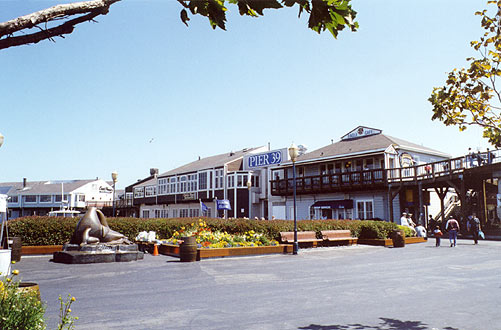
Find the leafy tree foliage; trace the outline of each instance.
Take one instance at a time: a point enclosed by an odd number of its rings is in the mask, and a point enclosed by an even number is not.
[[[299,17],[303,13],[309,14],[308,27],[318,33],[328,30],[335,38],[346,26],[355,32],[358,27],[358,23],[354,21],[357,13],[351,7],[350,0],[177,0],[183,8],[180,13],[181,21],[187,25],[191,15],[200,15],[207,18],[210,24],[214,28],[226,29],[226,13],[230,4],[237,7],[240,14],[255,17],[264,15],[264,9],[276,9],[296,6],[299,10]],[[107,14],[111,5],[122,0],[90,0],[59,5],[40,11],[0,23],[0,49],[39,42],[47,39],[52,40],[57,36],[62,37],[73,32],[75,26],[86,21],[91,21],[98,16]]]
[[[469,68],[455,69],[449,73],[445,86],[434,89],[429,101],[433,104],[433,120],[440,120],[446,125],[457,125],[461,132],[468,127],[474,125],[483,127],[483,136],[488,139],[490,143],[496,147],[501,147],[501,91],[496,81],[501,74],[501,1],[488,1],[487,4],[496,6],[494,15],[490,17],[488,9],[474,13],[481,17],[481,25],[485,32],[478,41],[472,41],[471,45],[478,54],[478,58],[471,57],[466,59],[469,63]]]

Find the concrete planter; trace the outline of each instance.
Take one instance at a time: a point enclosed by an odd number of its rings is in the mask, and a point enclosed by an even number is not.
[[[272,254],[285,254],[292,253],[292,245],[288,244],[283,244],[275,246],[245,247],[219,248],[197,248],[197,260],[220,257],[243,256],[249,255]],[[176,245],[160,244],[158,247],[159,254],[180,258],[180,247]],[[153,243],[137,242],[140,247],[140,250],[147,251],[152,251]]]
[[[11,259],[11,250],[9,249],[0,249],[0,276],[4,276],[8,275],[10,271]]]
[[[383,246],[387,247],[389,246],[393,246],[393,242],[392,239],[358,239],[358,244],[364,245]],[[405,240],[405,244],[423,243],[427,241],[425,238],[421,237],[406,237]]]

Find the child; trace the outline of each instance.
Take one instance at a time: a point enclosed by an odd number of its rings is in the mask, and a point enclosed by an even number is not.
[[[436,247],[439,247],[440,245],[441,237],[443,234],[440,229],[439,226],[436,226],[435,230],[433,232],[436,239]]]

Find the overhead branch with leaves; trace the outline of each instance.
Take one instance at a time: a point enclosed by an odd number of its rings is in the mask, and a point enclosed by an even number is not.
[[[255,17],[264,16],[264,9],[277,9],[297,6],[299,10],[299,17],[304,13],[309,14],[308,27],[319,33],[328,30],[335,38],[346,26],[355,32],[359,25],[355,21],[356,13],[351,6],[351,0],[177,0],[183,8],[180,13],[181,21],[187,25],[191,15],[200,15],[206,17],[213,28],[219,28],[226,30],[227,15],[227,4],[237,6],[240,15]],[[64,37],[64,35],[72,33],[76,25],[88,21],[94,21],[95,17],[107,14],[111,5],[122,0],[90,0],[59,5],[0,23],[0,49],[35,43],[44,40],[52,40],[56,37]]]
[[[466,59],[469,63],[469,68],[455,69],[449,73],[445,86],[434,88],[429,100],[433,106],[433,120],[439,120],[448,126],[452,125],[458,126],[460,131],[464,131],[468,126],[479,126],[483,128],[483,137],[487,138],[489,142],[496,147],[501,147],[501,90],[497,84],[497,80],[501,73],[501,1],[488,1],[488,5],[496,5],[495,14],[490,16],[488,9],[474,13],[481,17],[481,25],[485,32],[479,40],[470,43],[478,54],[478,58],[471,57]]]

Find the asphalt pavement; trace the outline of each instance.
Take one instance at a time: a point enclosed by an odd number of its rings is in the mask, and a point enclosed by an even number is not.
[[[300,329],[323,330],[494,330],[501,329],[501,241],[481,241],[477,246],[470,240],[459,240],[457,247],[449,247],[447,239],[443,239],[441,248],[435,248],[434,238],[425,243],[407,245],[403,248],[389,248],[360,245],[356,246],[309,249],[301,249],[298,255],[273,255],[208,259],[192,263],[180,263],[177,258],[146,255],[143,261],[122,263],[71,265],[50,262],[50,257],[25,257],[15,265],[24,281],[39,283],[42,299],[47,302],[48,329],[56,328],[59,310],[58,296],[74,295],[77,299],[72,308],[74,315],[80,318],[75,324],[76,329]]]

